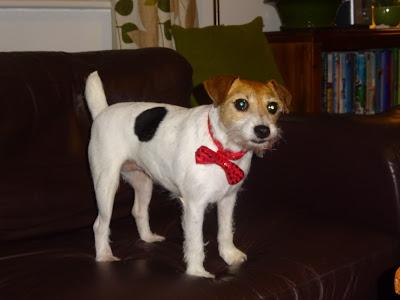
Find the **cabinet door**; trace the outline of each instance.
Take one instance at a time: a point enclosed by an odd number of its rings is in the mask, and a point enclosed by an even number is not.
[[[289,42],[285,43],[275,42],[270,44],[274,52],[275,59],[285,81],[285,85],[292,94],[293,98],[291,107],[291,111],[296,113],[311,112],[319,112],[321,108],[321,88],[320,84],[321,80],[320,70],[321,64],[320,53],[312,42]]]

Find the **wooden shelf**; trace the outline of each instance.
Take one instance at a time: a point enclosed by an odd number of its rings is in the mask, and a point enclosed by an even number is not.
[[[321,59],[321,53],[325,51],[353,51],[369,49],[390,48],[400,48],[400,29],[373,29],[375,30],[354,28],[349,29],[337,28],[291,30],[265,33],[267,39],[273,49],[276,61],[288,88],[291,92],[293,96],[292,112],[311,112],[316,113],[321,112],[321,80],[322,76]]]

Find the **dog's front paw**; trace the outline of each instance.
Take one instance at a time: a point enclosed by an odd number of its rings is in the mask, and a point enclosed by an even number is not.
[[[160,242],[165,240],[165,237],[155,234],[147,234],[149,235],[142,236],[141,239],[146,242],[149,243]]]
[[[247,260],[247,255],[235,247],[231,247],[223,249],[220,251],[221,256],[228,265],[233,265],[240,264]]]
[[[188,267],[186,271],[186,274],[192,276],[208,278],[215,278],[215,276],[207,271],[202,267]]]
[[[99,249],[98,250],[96,246],[96,261],[99,262],[109,262],[118,261],[121,260],[117,257],[113,255],[111,248],[109,244],[107,244]]]
[[[107,254],[103,255],[97,255],[96,257],[96,261],[99,262],[108,262],[119,261],[121,260],[117,257],[111,254]]]

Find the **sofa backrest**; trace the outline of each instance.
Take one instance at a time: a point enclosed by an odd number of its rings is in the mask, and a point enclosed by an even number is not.
[[[330,115],[325,114],[300,116],[290,115],[281,120],[282,138],[276,147],[276,151],[267,152],[263,159],[258,159],[253,162],[247,184],[248,190],[263,192],[266,201],[272,204],[285,202],[292,208],[296,206],[313,212],[321,217],[355,221],[361,225],[371,225],[375,228],[400,234],[400,106],[386,113],[374,116]]]
[[[165,102],[188,107],[191,88],[191,67],[182,57],[172,50],[164,48],[151,48],[138,50],[90,52],[73,54],[58,52],[18,52],[0,53],[0,160],[1,167],[0,178],[0,240],[15,239],[68,230],[91,225],[97,212],[86,153],[91,122],[84,98],[84,86],[87,75],[97,69],[103,81],[109,103],[125,101],[148,101]],[[120,217],[129,214],[133,201],[133,196],[131,190],[123,187],[118,192],[113,217]]]

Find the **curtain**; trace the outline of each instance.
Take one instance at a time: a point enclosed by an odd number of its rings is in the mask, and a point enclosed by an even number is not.
[[[132,49],[158,46],[163,47],[174,48],[173,42],[170,29],[172,25],[178,25],[184,27],[197,27],[197,17],[196,0],[113,0],[114,48],[119,49]]]

